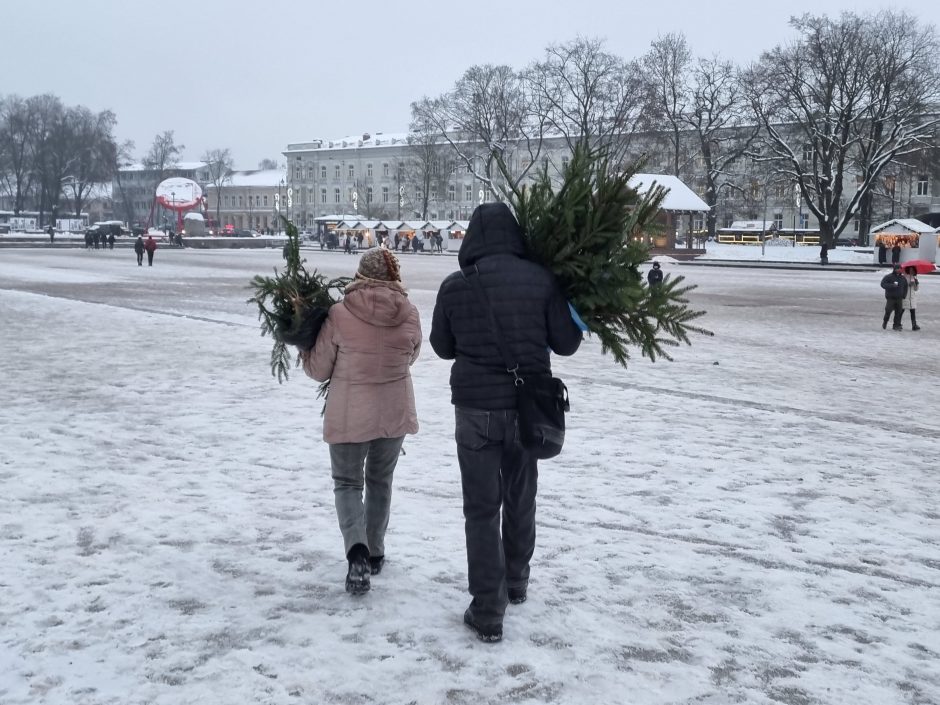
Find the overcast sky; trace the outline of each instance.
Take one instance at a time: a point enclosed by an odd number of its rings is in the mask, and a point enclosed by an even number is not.
[[[696,55],[718,53],[744,64],[790,37],[788,18],[805,12],[835,14],[853,6],[859,12],[880,10],[888,4],[863,0],[762,1],[678,0],[636,3],[625,0],[572,0],[568,3],[528,0],[401,0],[397,2],[305,0],[199,0],[195,2],[136,0],[50,0],[42,3],[0,0],[4,30],[0,51],[0,94],[57,94],[66,104],[113,110],[118,117],[117,137],[135,141],[137,158],[144,154],[157,133],[170,129],[185,147],[184,159],[198,159],[208,148],[230,148],[237,168],[254,168],[262,157],[284,160],[280,153],[289,142],[408,129],[411,101],[448,90],[469,65],[502,62],[519,68],[542,56],[545,45],[582,36],[605,38],[608,49],[629,59],[642,54],[660,33],[683,31]],[[940,2],[920,3],[911,11],[924,21],[940,26]],[[913,2],[889,5],[900,10]]]

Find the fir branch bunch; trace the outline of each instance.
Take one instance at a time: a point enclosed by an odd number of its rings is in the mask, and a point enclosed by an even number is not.
[[[283,251],[286,266],[281,272],[275,267],[273,276],[255,275],[250,284],[255,294],[247,303],[257,304],[262,336],[271,335],[274,339],[271,355],[271,371],[280,384],[287,379],[291,361],[287,346],[293,342],[315,312],[328,310],[331,305],[340,299],[345,287],[352,278],[346,277],[330,279],[315,270],[308,272],[300,255],[300,239],[296,226],[281,215],[288,240]],[[300,363],[298,354],[294,364]],[[321,394],[325,393],[325,389],[321,388]]]
[[[648,249],[638,236],[659,230],[656,218],[667,191],[658,185],[642,194],[628,184],[637,167],[622,171],[614,171],[603,151],[580,146],[575,149],[557,190],[544,166],[533,184],[521,188],[510,197],[532,258],[550,269],[591,333],[598,336],[604,353],[610,352],[618,363],[626,367],[630,356],[628,348],[634,346],[653,361],[660,357],[672,360],[665,348],[690,343],[689,333],[712,334],[692,322],[705,314],[690,308],[687,296],[696,286],[683,284],[684,276],[667,276],[659,286],[649,288],[639,269],[648,258]]]

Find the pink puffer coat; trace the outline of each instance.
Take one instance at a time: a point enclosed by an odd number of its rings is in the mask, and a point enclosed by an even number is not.
[[[347,286],[344,300],[333,305],[312,350],[302,356],[304,372],[317,381],[330,380],[323,425],[323,438],[328,443],[356,443],[381,438],[391,438],[417,433],[418,425],[410,367],[419,355],[422,335],[418,311],[398,284],[366,280],[356,280]]]

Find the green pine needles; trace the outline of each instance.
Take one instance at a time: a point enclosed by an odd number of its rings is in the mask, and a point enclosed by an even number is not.
[[[270,335],[275,339],[271,354],[271,371],[280,384],[287,379],[291,361],[288,344],[293,344],[304,327],[308,326],[311,314],[317,311],[324,311],[341,298],[344,288],[352,278],[342,277],[330,280],[315,270],[308,272],[300,255],[300,239],[296,226],[281,215],[288,239],[284,249],[286,268],[280,272],[275,268],[273,277],[254,276],[250,285],[255,294],[247,303],[257,304],[262,336]],[[298,354],[294,364],[300,363]]]
[[[577,146],[563,175],[563,181],[556,191],[544,166],[532,185],[523,187],[510,198],[532,256],[555,273],[566,295],[590,331],[599,337],[603,352],[609,352],[620,365],[627,367],[631,345],[653,361],[660,357],[673,360],[664,348],[681,343],[691,344],[689,333],[712,334],[692,323],[706,312],[689,309],[688,293],[696,286],[683,284],[683,276],[667,276],[659,286],[648,287],[638,267],[648,259],[648,249],[638,236],[659,230],[656,219],[666,192],[660,185],[641,194],[628,183],[636,169],[615,172],[603,152]]]

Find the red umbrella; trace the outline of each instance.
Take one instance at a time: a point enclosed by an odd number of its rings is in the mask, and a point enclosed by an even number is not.
[[[923,259],[917,259],[901,263],[902,272],[906,272],[908,267],[914,267],[917,274],[925,274],[930,273],[936,270],[936,265],[933,263]]]

